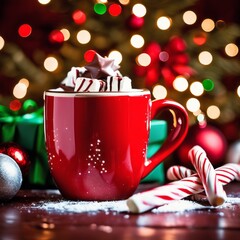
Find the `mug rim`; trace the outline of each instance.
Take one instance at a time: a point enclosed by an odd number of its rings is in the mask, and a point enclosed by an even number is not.
[[[65,97],[91,97],[96,96],[100,97],[107,96],[133,96],[150,95],[150,91],[147,89],[133,89],[130,91],[120,91],[102,92],[73,92],[59,91],[54,89],[51,89],[44,91],[44,96],[48,96]]]

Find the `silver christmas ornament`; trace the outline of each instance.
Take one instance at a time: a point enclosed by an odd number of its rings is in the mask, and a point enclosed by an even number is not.
[[[18,165],[12,158],[7,155],[3,154],[0,154],[0,201],[3,200],[8,200],[15,196],[19,190],[22,184],[22,173],[19,166]]]

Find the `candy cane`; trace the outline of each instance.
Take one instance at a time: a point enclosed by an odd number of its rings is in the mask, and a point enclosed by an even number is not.
[[[141,213],[147,211],[151,209],[168,203],[174,200],[179,200],[194,194],[200,193],[205,190],[198,176],[195,176],[191,176],[178,181],[175,181],[165,185],[157,187],[147,191],[140,193],[134,195],[127,199],[127,204],[130,212],[137,213]]]
[[[229,183],[234,180],[240,180],[240,165],[238,164],[232,163],[228,163],[224,165],[216,169],[215,169],[218,180],[224,185],[228,184]],[[175,180],[179,180],[192,175],[197,175],[197,173],[193,170],[187,168],[183,166],[174,165],[176,166],[171,166],[167,171],[167,177],[168,179],[173,181]]]
[[[127,204],[130,212],[137,213],[141,213],[168,203],[174,200],[178,200],[182,199],[191,195],[197,194],[204,191],[204,189],[200,179],[197,174],[192,174],[194,175],[189,176],[177,181],[172,182],[168,184],[154,188],[150,190],[140,193],[134,195],[127,200]],[[228,163],[216,169],[217,176],[220,182],[224,185],[231,182],[235,179],[240,180],[240,165],[236,164]]]
[[[220,205],[224,203],[227,197],[222,185],[218,180],[216,173],[212,165],[207,157],[206,152],[199,146],[195,146],[190,150],[188,155],[199,176],[201,180],[207,196],[208,200],[211,205],[216,206]]]

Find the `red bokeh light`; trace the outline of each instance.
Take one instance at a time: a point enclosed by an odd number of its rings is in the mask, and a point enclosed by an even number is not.
[[[89,50],[85,52],[84,57],[85,61],[88,62],[92,62],[94,57],[96,53],[94,50]]]
[[[20,110],[20,109],[22,105],[20,101],[18,100],[12,100],[9,105],[9,107],[12,111],[16,111]]]
[[[86,15],[83,11],[79,10],[75,10],[72,15],[72,17],[75,23],[78,24],[83,24],[86,20]]]
[[[112,16],[119,16],[121,14],[122,10],[121,6],[118,4],[111,4],[108,9],[109,14]]]
[[[62,43],[64,41],[64,37],[63,33],[59,30],[54,30],[50,33],[49,38],[49,40],[54,43]]]
[[[28,24],[22,24],[18,29],[18,33],[21,37],[25,38],[29,36],[30,35],[32,31],[32,27]]]

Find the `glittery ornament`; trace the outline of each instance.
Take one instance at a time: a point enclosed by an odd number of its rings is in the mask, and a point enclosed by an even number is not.
[[[4,143],[0,144],[0,152],[9,156],[13,159],[14,159],[16,163],[17,163],[21,170],[23,175],[25,175],[28,173],[30,165],[30,161],[27,152],[22,148],[18,144],[10,142],[6,142],[8,143]]]
[[[18,165],[12,158],[7,155],[3,154],[0,154],[0,201],[3,200],[8,200],[12,198],[16,195],[20,188],[22,183],[22,174],[20,169]]]

